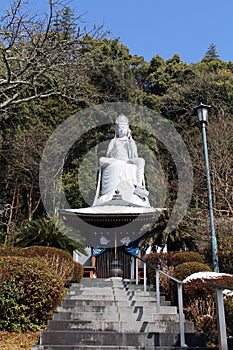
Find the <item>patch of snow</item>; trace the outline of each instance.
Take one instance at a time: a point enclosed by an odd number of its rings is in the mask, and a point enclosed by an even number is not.
[[[202,320],[207,318],[212,319],[213,318],[210,314],[206,314],[201,317],[200,316],[200,320],[201,318]]]
[[[223,294],[227,297],[233,297],[233,291],[228,289],[224,289],[223,292]]]
[[[183,280],[183,283],[189,282],[196,279],[206,280],[207,279],[214,279],[219,277],[224,276],[232,277],[233,275],[224,273],[211,272],[207,271],[208,272],[199,272],[192,274]]]

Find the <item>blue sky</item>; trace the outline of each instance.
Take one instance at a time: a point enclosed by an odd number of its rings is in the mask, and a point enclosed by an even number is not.
[[[194,63],[200,61],[204,56],[211,43],[215,44],[220,58],[225,61],[233,61],[233,0],[140,0],[119,0],[115,1],[105,0],[71,0],[68,5],[75,10],[76,14],[84,14],[85,19],[90,27],[94,24],[104,24],[105,28],[110,30],[112,38],[119,37],[121,43],[125,44],[129,49],[131,54],[141,55],[148,61],[154,56],[158,54],[166,60],[170,58],[175,54],[179,54],[183,62]],[[47,0],[40,0],[37,4],[35,0],[29,0],[38,12],[44,10],[47,6]],[[5,5],[11,2],[8,0],[0,0],[0,11]]]

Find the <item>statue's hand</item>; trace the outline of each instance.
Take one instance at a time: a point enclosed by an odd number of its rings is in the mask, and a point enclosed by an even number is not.
[[[127,158],[122,157],[118,157],[117,159],[123,161],[128,162],[129,159]]]
[[[133,159],[128,159],[127,162],[129,164],[135,164],[135,163]]]
[[[99,160],[99,165],[104,168],[105,167],[110,164],[114,162],[115,160],[115,158],[105,157],[101,157]]]

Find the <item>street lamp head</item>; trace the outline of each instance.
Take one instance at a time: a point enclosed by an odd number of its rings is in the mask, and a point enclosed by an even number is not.
[[[200,105],[194,108],[194,111],[197,113],[200,123],[205,123],[205,124],[207,123],[208,111],[209,110],[211,106],[207,105],[205,105],[201,103]]]

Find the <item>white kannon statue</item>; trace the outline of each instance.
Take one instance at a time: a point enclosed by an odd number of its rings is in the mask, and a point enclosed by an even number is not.
[[[93,205],[101,205],[109,203],[110,204],[114,204],[114,199],[118,198],[122,199],[123,203],[127,202],[129,205],[133,205],[146,207],[150,206],[148,199],[148,192],[145,187],[144,172],[145,163],[144,159],[138,157],[137,148],[136,144],[131,135],[131,132],[129,128],[128,118],[121,113],[116,120],[116,126],[115,137],[111,140],[105,157],[101,157],[99,160],[100,169],[99,178],[95,200]]]

